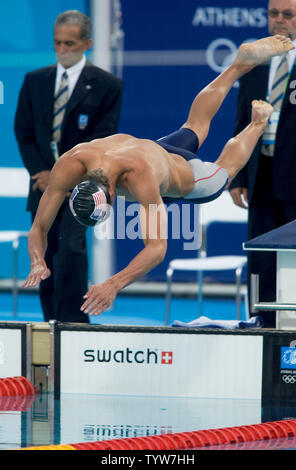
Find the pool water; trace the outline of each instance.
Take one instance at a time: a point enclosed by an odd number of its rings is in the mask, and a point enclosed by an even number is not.
[[[260,400],[204,399],[191,398],[116,396],[77,394],[62,394],[58,399],[54,399],[53,395],[46,393],[20,400],[12,399],[0,399],[0,449],[17,449],[23,447],[81,443],[123,438],[127,438],[157,435],[245,425],[288,418],[295,409],[284,407],[262,408]],[[254,443],[249,444],[254,447]]]

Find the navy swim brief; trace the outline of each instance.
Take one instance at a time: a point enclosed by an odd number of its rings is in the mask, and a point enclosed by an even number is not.
[[[197,136],[194,131],[188,128],[181,128],[175,132],[168,135],[157,140],[156,142],[166,150],[171,153],[177,154],[188,160],[196,157],[196,153],[199,147],[199,141]]]

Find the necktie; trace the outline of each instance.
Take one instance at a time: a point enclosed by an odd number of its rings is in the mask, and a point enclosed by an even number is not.
[[[275,141],[278,122],[281,109],[285,92],[285,87],[287,79],[289,75],[289,67],[286,55],[284,55],[276,71],[271,90],[269,100],[270,104],[274,107],[274,111],[266,128],[263,137],[263,142],[262,153],[269,156],[273,156],[274,152]]]
[[[68,76],[66,70],[62,76],[60,86],[54,100],[53,120],[52,127],[52,139],[57,143],[59,142],[61,135],[61,129],[64,116],[66,108],[68,97]]]

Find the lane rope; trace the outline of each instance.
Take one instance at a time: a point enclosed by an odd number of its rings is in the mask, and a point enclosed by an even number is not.
[[[276,439],[286,440],[296,437],[296,419],[292,419],[242,426],[184,432],[142,437],[125,438],[101,441],[76,443],[76,444],[26,447],[18,450],[163,450],[185,450],[205,448],[216,446],[234,444],[241,444],[249,442],[264,442]]]

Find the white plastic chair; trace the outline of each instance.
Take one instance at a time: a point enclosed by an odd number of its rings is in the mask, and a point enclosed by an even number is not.
[[[235,223],[247,223],[247,210],[235,206],[228,191],[224,191],[219,198],[209,203],[200,206],[200,222],[202,229],[203,242],[196,258],[178,259],[174,259],[170,261],[166,274],[167,281],[166,302],[166,313],[165,324],[169,325],[170,310],[172,291],[172,282],[174,272],[178,270],[183,271],[197,271],[198,275],[198,283],[199,287],[198,292],[199,310],[200,316],[202,312],[203,292],[203,272],[208,271],[223,271],[230,270],[235,272],[236,282],[236,311],[237,319],[240,319],[241,293],[241,277],[242,271],[247,262],[247,256],[226,255],[216,256],[207,256],[206,238],[206,234],[210,224],[214,222]],[[247,317],[248,318],[247,301],[245,301]]]
[[[13,300],[13,316],[16,317],[18,308],[18,295],[19,291],[18,284],[18,263],[19,243],[21,238],[25,238],[28,236],[28,232],[22,231],[7,231],[0,231],[0,243],[12,243],[13,257],[12,261],[13,265],[12,290]]]

